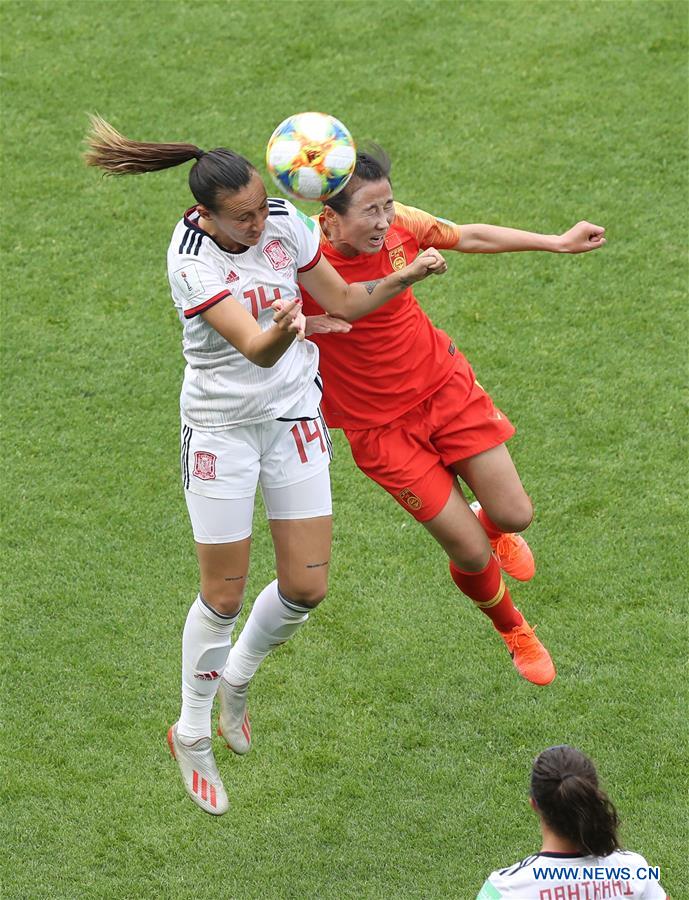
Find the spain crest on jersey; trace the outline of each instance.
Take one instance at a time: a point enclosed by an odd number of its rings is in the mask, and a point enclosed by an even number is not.
[[[273,240],[264,247],[263,252],[270,262],[273,269],[278,270],[288,267],[292,263],[292,259],[284,248],[280,240]]]
[[[196,451],[194,455],[195,461],[193,475],[202,480],[214,480],[216,477],[216,462],[217,458],[215,454],[205,451]]]

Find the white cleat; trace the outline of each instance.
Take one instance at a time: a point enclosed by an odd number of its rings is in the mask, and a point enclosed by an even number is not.
[[[199,738],[189,745],[182,743],[177,733],[177,722],[168,730],[167,739],[171,753],[178,763],[186,791],[194,802],[207,813],[218,816],[224,814],[229,808],[228,798],[218,771],[212,750],[210,737]]]
[[[251,746],[251,726],[246,707],[249,682],[240,686],[230,685],[225,679],[221,677],[217,694],[220,708],[219,723],[217,734],[225,740],[227,747],[237,754],[242,755],[247,753]]]

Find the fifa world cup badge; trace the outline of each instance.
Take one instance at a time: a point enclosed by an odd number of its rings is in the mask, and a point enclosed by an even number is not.
[[[390,262],[394,271],[398,271],[406,266],[406,259],[403,247],[401,245],[390,250],[389,253]]]

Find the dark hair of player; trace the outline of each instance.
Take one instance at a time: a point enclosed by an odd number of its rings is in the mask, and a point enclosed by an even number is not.
[[[91,128],[87,136],[88,151],[84,155],[87,165],[98,167],[104,170],[106,175],[142,174],[179,165],[192,159],[196,160],[189,173],[189,187],[194,198],[213,212],[219,212],[218,194],[228,191],[233,192],[247,185],[256,169],[248,160],[228,149],[219,148],[206,152],[193,144],[177,143],[154,143],[129,140],[99,116],[91,116]]]
[[[344,189],[340,191],[332,197],[324,201],[324,205],[329,207],[339,214],[345,214],[351,202],[352,195],[362,181],[377,181],[385,179],[390,183],[391,160],[385,151],[378,145],[374,143],[369,143],[362,149],[357,150],[355,168],[351,178]]]
[[[588,855],[605,856],[619,848],[617,833],[619,822],[616,810],[605,793],[600,790],[596,770],[591,760],[578,750],[565,744],[545,749],[534,762],[531,779],[531,795],[547,826],[556,834],[571,841]]]

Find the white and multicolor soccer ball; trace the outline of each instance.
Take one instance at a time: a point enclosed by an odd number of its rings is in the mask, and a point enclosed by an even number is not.
[[[340,121],[329,115],[316,112],[306,112],[291,116],[278,125],[268,143],[266,154],[267,168],[276,185],[289,196],[303,200],[322,201],[332,196],[344,188],[352,174],[356,161],[356,148],[350,132]]]

